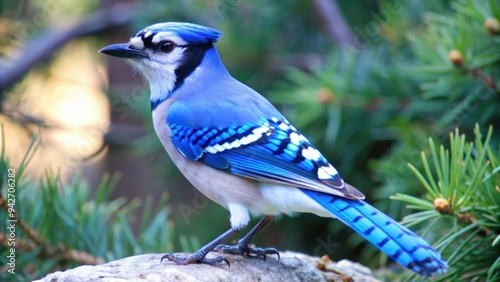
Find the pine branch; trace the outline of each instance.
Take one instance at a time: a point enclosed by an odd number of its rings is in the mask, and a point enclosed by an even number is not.
[[[495,91],[495,92],[498,91],[498,86],[496,82],[493,77],[490,77],[486,75],[479,69],[471,69],[466,67],[463,60],[463,56],[461,52],[457,50],[451,50],[448,55],[449,59],[453,64],[456,67],[461,70],[462,70],[463,73],[468,74],[478,79],[488,87]]]
[[[410,203],[411,208],[419,211],[406,217],[404,221],[412,225],[434,219],[439,222],[439,228],[433,228],[432,232],[441,248],[451,267],[449,273],[441,279],[451,279],[461,277],[492,279],[497,255],[492,247],[496,239],[499,235],[500,227],[498,220],[500,213],[498,191],[499,182],[497,177],[499,172],[498,155],[494,154],[490,147],[490,143],[493,131],[491,126],[484,139],[477,124],[474,131],[475,138],[473,142],[466,142],[465,136],[459,133],[458,128],[450,137],[450,145],[448,150],[442,145],[437,148],[431,138],[429,142],[430,158],[423,151],[421,155],[423,169],[422,173],[412,165],[408,165],[429,194],[426,200],[407,195],[398,194],[390,198]]]
[[[495,80],[491,77],[485,75],[478,69],[469,70],[465,69],[465,71],[469,73],[476,78],[480,79],[484,84],[492,89],[492,90],[497,91],[498,91],[498,86]]]
[[[47,258],[54,258],[60,261],[70,260],[82,264],[86,264],[95,265],[105,263],[103,258],[93,256],[93,255],[86,252],[73,249],[62,244],[52,245],[42,238],[37,231],[16,215],[14,215],[13,219],[23,232],[30,238],[28,239],[21,238],[21,239],[16,238],[16,247],[23,251],[29,252],[41,248],[42,250],[41,256]],[[8,247],[8,236],[4,233],[0,232],[0,243]],[[0,194],[0,206],[7,211],[9,208],[4,198]]]

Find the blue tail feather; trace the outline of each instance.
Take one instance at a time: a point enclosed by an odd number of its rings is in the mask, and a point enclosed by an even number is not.
[[[361,200],[352,200],[324,193],[304,189],[300,189],[307,195],[313,199],[337,218],[360,234],[362,236],[380,249],[397,262],[420,275],[431,276],[438,273],[445,273],[448,268],[447,262],[443,260],[438,252],[424,240],[413,232],[395,221],[369,204]]]

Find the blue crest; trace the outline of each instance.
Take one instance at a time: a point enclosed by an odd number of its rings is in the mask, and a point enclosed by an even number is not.
[[[160,23],[149,26],[137,33],[136,37],[139,37],[146,33],[150,31],[154,33],[163,32],[173,32],[183,39],[191,44],[202,44],[206,43],[217,42],[222,32],[211,28],[200,25],[190,23],[178,22],[167,22],[165,23]]]

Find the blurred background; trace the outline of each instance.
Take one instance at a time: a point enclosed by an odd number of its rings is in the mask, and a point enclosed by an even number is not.
[[[165,153],[152,128],[149,104],[149,87],[138,73],[134,73],[126,62],[96,52],[108,44],[127,42],[129,37],[148,25],[168,21],[186,21],[213,27],[224,33],[217,47],[224,63],[232,75],[270,99],[298,129],[312,141],[338,169],[345,180],[360,189],[372,203],[399,221],[410,212],[402,202],[388,200],[391,195],[403,193],[418,197],[426,195],[426,190],[408,167],[409,162],[421,168],[421,150],[428,150],[428,139],[433,138],[439,144],[448,142],[450,132],[459,127],[461,133],[472,134],[475,123],[486,132],[489,125],[498,125],[500,116],[499,81],[500,76],[499,1],[433,1],[401,0],[355,1],[314,0],[267,1],[217,0],[127,1],[99,0],[0,0],[0,119],[3,129],[1,142],[10,166],[21,167],[25,181],[35,186],[54,187],[56,195],[65,186],[74,188],[83,185],[90,201],[104,194],[109,201],[120,200],[116,210],[132,205],[123,221],[130,225],[124,234],[140,237],[144,230],[145,220],[157,228],[148,238],[158,243],[150,248],[133,246],[123,256],[142,252],[193,251],[229,228],[228,212],[201,195],[183,178]],[[274,222],[256,240],[256,244],[321,256],[327,254],[334,260],[346,258],[377,268],[386,266],[386,258],[341,223],[308,215],[299,215]],[[51,221],[50,215],[37,219],[37,215],[51,208],[42,204],[36,211],[18,201],[18,209],[30,214],[33,228],[57,241],[46,227]],[[120,258],[120,254],[107,249],[105,245],[95,255],[106,260]],[[144,205],[154,207],[166,215],[155,222]],[[53,260],[52,264],[43,267],[44,272],[66,267]],[[31,267],[21,269],[29,277],[42,274]],[[26,257],[26,261],[50,252],[38,250]],[[110,211],[106,223],[117,221],[121,216]],[[498,149],[499,131],[495,131],[490,142]],[[91,239],[80,248],[92,253]],[[140,246],[140,239],[122,239]],[[392,272],[403,272],[402,268],[389,266]],[[26,154],[31,143],[36,148],[34,152]],[[440,235],[429,232],[430,241]],[[23,230],[17,230],[19,238],[23,238]],[[85,211],[92,215],[92,208],[86,207]]]

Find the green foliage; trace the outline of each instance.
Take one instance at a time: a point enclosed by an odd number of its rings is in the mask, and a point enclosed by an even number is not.
[[[500,6],[498,1],[457,1],[452,3],[452,7],[456,12],[453,17],[435,13],[426,14],[427,29],[423,32],[409,34],[409,39],[416,56],[415,77],[420,82],[423,97],[430,100],[441,100],[441,112],[447,113],[436,117],[435,127],[440,128],[446,127],[450,131],[457,125],[467,126],[471,128],[476,121],[482,123],[498,117],[497,104],[495,97],[499,90],[498,86],[500,55],[499,49],[500,37],[490,34],[485,25],[486,20],[497,19],[500,14]],[[453,51],[458,57],[453,58]]]
[[[422,151],[421,162],[424,169],[420,171],[410,164],[410,168],[417,177],[427,192],[427,199],[423,199],[409,195],[399,194],[390,198],[408,203],[410,208],[419,211],[405,217],[403,222],[409,226],[428,224],[426,233],[432,237],[448,262],[452,266],[447,275],[439,277],[439,281],[456,281],[460,280],[471,281],[497,281],[500,277],[500,244],[500,153],[491,149],[490,144],[493,130],[491,126],[484,141],[477,125],[474,131],[475,138],[474,142],[466,142],[466,135],[461,135],[457,129],[454,134],[450,134],[450,146],[448,150],[442,145],[437,149],[434,140],[429,140],[430,157]],[[419,281],[424,280],[413,276],[411,281]]]
[[[11,252],[10,248],[14,247],[16,256],[15,267],[16,276],[4,271],[0,274],[1,280],[24,281],[39,278],[54,270],[71,268],[81,264],[92,264],[119,259],[127,256],[152,252],[166,252],[169,248],[169,229],[166,224],[168,212],[165,208],[167,197],[164,193],[153,208],[151,197],[142,204],[137,198],[128,202],[123,198],[111,199],[110,196],[118,181],[118,176],[105,176],[94,192],[77,174],[68,184],[63,184],[59,177],[49,172],[40,180],[31,179],[24,173],[36,149],[39,139],[35,136],[22,163],[17,167],[11,166],[5,154],[5,140],[2,140],[2,153],[0,157],[0,201],[14,197],[15,202],[4,202],[0,207],[0,221],[3,225],[9,219],[16,219],[15,228],[15,246],[8,246],[4,241],[0,247],[0,262],[4,268],[7,264],[6,258]],[[15,188],[9,190],[8,179],[8,168],[15,172]],[[143,217],[138,220],[134,217],[140,209]],[[10,234],[3,234],[3,238],[7,238]],[[12,208],[15,212],[8,211],[8,207]]]

